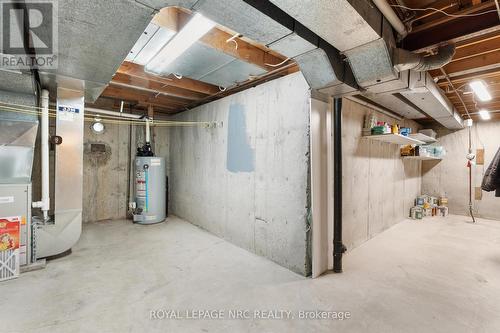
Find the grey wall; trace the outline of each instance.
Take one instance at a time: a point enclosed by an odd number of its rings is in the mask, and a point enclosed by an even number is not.
[[[129,135],[130,127],[127,125],[105,124],[105,131],[101,134],[95,134],[90,128],[91,122],[85,122],[84,137],[84,164],[83,187],[83,221],[85,222],[124,218],[126,217],[128,201],[127,196],[129,168]],[[91,152],[91,144],[104,144],[105,148],[105,152]]]
[[[453,132],[445,129],[437,129],[439,144],[444,146],[447,151],[446,157],[441,162],[427,162],[423,167],[423,173],[422,188],[424,193],[435,195],[447,194],[449,200],[449,209],[452,214],[468,215],[468,170],[466,166],[466,156],[468,152],[468,129]],[[485,164],[473,166],[473,187],[480,187],[483,175],[500,146],[500,121],[489,121],[487,122],[476,122],[472,129],[472,140],[473,152],[476,153],[476,149],[485,149]],[[482,192],[482,200],[473,200],[475,214],[481,217],[500,220],[500,198],[496,198],[493,192]]]
[[[374,111],[366,107],[343,98],[342,145],[343,143],[343,239],[348,249],[352,249],[381,232],[406,218],[416,196],[420,194],[421,184],[420,161],[403,161],[400,156],[400,147],[396,145],[374,141],[370,141],[361,137],[364,118],[367,114]],[[415,122],[407,120],[397,122],[407,127],[419,128]],[[394,122],[395,120],[375,111],[379,120],[383,121]]]
[[[223,126],[218,128],[176,127],[169,130],[170,151],[168,172],[170,179],[170,192],[171,212],[235,244],[272,260],[300,274],[307,274],[310,270],[307,252],[308,179],[309,161],[309,88],[301,73],[296,73],[202,106],[178,115],[176,120],[193,121],[213,121],[222,122]]]

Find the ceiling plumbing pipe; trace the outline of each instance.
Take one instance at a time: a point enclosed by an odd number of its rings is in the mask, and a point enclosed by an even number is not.
[[[383,15],[397,32],[401,38],[405,38],[408,33],[407,29],[396,13],[388,3],[386,0],[373,0],[374,3]]]
[[[106,115],[114,116],[118,117],[134,119],[139,119],[143,117],[143,115],[139,115],[127,113],[101,109],[89,107],[85,107],[85,111],[93,114]]]
[[[32,203],[33,208],[41,208],[43,215],[43,220],[48,221],[49,217],[48,215],[50,207],[49,170],[49,91],[44,89],[41,94],[41,192],[42,190],[41,201]]]
[[[451,44],[439,47],[437,53],[433,55],[425,57],[423,55],[414,53],[403,49],[398,48],[394,49],[394,66],[398,71],[411,70],[422,72],[441,68],[450,62],[453,58],[455,54],[456,48],[454,44]]]
[[[146,126],[145,133],[146,139],[145,137],[146,144],[150,143],[150,120],[147,116],[145,119],[145,122]]]

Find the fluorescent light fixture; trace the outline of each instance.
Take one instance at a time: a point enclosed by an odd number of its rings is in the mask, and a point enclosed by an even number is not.
[[[215,26],[215,23],[208,19],[197,13],[159,52],[146,66],[146,70],[158,74],[164,74],[171,63],[181,55],[193,44],[202,37]]]
[[[489,111],[488,111],[484,109],[483,109],[479,111],[479,114],[482,120],[489,120],[491,119],[491,115],[490,115]]]
[[[158,53],[171,39],[175,34],[173,31],[160,27],[147,42],[135,58],[134,62],[143,66],[150,62]]]
[[[470,86],[478,98],[482,101],[490,101],[492,98],[489,92],[488,91],[486,86],[483,81],[477,80],[470,82]]]

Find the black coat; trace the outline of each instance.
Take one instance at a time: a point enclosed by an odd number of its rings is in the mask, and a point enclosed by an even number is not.
[[[483,179],[481,188],[485,191],[496,191],[496,197],[500,197],[500,149],[499,149],[485,173]]]

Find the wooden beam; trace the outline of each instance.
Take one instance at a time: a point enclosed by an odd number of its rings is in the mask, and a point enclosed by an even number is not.
[[[156,25],[164,27],[172,31],[178,31],[178,12],[177,8],[173,7],[165,7],[160,10],[153,18],[152,23],[156,24]]]
[[[220,90],[217,86],[184,77],[180,79],[178,79],[173,75],[166,77],[156,75],[145,72],[144,67],[140,65],[130,62],[124,61],[117,71],[117,73],[126,74],[132,77],[140,78],[149,80],[158,83],[172,87],[182,88],[183,89],[204,94],[209,95],[219,92]]]
[[[484,70],[493,69],[500,69],[500,53],[498,49],[493,51],[475,56],[452,62],[445,66],[444,68],[450,77],[458,76],[473,73]],[[431,76],[440,77],[440,70],[430,71]]]
[[[496,52],[500,51],[500,34],[496,34],[483,39],[474,40],[470,42],[461,44],[457,46],[456,52],[451,62],[456,62],[467,58],[476,57],[487,53]]]
[[[145,77],[135,76],[123,73],[116,73],[112,79],[112,83],[116,83],[121,84],[134,86],[139,88],[148,89],[170,96],[190,100],[197,100],[202,98],[208,96],[208,94],[206,94],[177,87],[162,83],[157,81],[153,81]]]
[[[440,44],[471,38],[480,34],[491,33],[495,31],[499,31],[500,26],[498,23],[498,15],[494,1],[489,1],[455,13],[456,15],[475,14],[488,11],[489,13],[483,15],[470,17],[449,17],[447,16],[413,28],[412,32],[403,40],[402,46],[406,49],[417,52],[421,52],[435,47]]]
[[[267,64],[280,64],[285,58],[283,57],[279,57],[271,53],[269,49],[262,49],[239,38],[234,38],[234,42],[228,42],[226,41],[234,36],[229,33],[217,28],[214,28],[198,40],[205,45],[241,60],[255,65],[269,71],[276,68]],[[177,10],[177,21],[179,31],[192,17],[192,15],[181,10]]]
[[[153,105],[149,104],[151,105],[148,105],[148,117],[154,119],[154,109]]]
[[[458,75],[450,79],[454,85],[460,85],[468,82],[473,79],[479,79],[496,80],[500,79],[500,69],[491,69],[487,70],[479,71],[475,73],[471,73],[463,75]],[[443,78],[439,77],[438,85],[441,87],[446,87],[449,83]]]
[[[111,98],[122,100],[135,103],[142,105],[151,105],[161,107],[167,109],[175,110],[184,108],[188,104],[184,101],[164,96],[158,96],[154,94],[140,91],[133,89],[118,87],[110,85],[103,92],[101,96]]]

